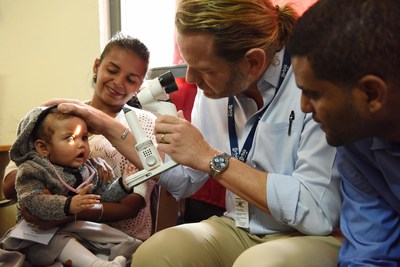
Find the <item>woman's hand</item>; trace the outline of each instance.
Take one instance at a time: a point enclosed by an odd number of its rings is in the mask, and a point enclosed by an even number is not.
[[[66,223],[73,221],[73,216],[71,216],[65,219],[59,220],[43,220],[35,216],[34,216],[26,207],[21,210],[21,213],[24,219],[28,222],[36,226],[41,229],[46,230],[53,229],[51,228],[57,227]]]
[[[24,219],[28,222],[35,225],[36,226],[41,229],[46,230],[56,227],[71,221],[73,220],[73,216],[68,217],[64,219],[58,220],[47,220],[39,219],[41,218],[35,216],[25,207],[21,209],[21,214]],[[43,189],[41,194],[51,194],[49,190],[47,189]]]
[[[85,120],[90,132],[93,134],[102,134],[106,131],[108,127],[112,127],[113,123],[118,123],[113,117],[107,116],[104,112],[93,107],[78,100],[72,99],[54,99],[47,102],[43,103],[44,106],[49,106],[53,105],[58,104],[57,108],[60,112],[65,113],[69,113],[77,115]]]

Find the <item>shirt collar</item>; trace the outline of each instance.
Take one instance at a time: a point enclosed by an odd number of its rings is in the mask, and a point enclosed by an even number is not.
[[[378,150],[383,149],[394,155],[400,155],[400,145],[399,143],[391,142],[378,138],[373,138],[371,148],[371,150]]]
[[[265,90],[270,89],[271,87],[275,88],[278,86],[283,60],[285,49],[283,49],[276,53],[273,61],[267,69],[266,71],[258,82],[257,86],[260,91],[261,92]]]

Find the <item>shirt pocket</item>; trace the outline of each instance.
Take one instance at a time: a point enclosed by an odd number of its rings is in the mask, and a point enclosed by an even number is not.
[[[271,123],[260,122],[257,129],[251,153],[251,157],[248,158],[253,167],[266,171],[284,174],[291,174],[295,167],[295,163],[297,159],[297,152],[299,145],[299,141],[301,133],[301,129],[298,123],[292,123],[291,134],[288,134],[289,124],[288,122]]]

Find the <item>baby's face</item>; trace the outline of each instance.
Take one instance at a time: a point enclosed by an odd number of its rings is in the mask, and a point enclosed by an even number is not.
[[[88,130],[85,121],[78,117],[73,117],[65,119],[53,121],[52,129],[55,131],[51,139],[51,143],[48,144],[49,156],[49,160],[54,164],[76,168],[82,166],[87,160],[89,156],[90,150],[88,139]]]

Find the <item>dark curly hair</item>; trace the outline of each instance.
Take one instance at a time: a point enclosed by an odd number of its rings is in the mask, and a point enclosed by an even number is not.
[[[291,56],[305,56],[309,61],[316,77],[347,88],[351,87],[362,77],[366,75],[375,75],[389,83],[400,84],[399,74],[400,64],[400,24],[399,20],[400,6],[400,0],[320,0],[306,11],[296,24],[289,39],[288,48]]]

